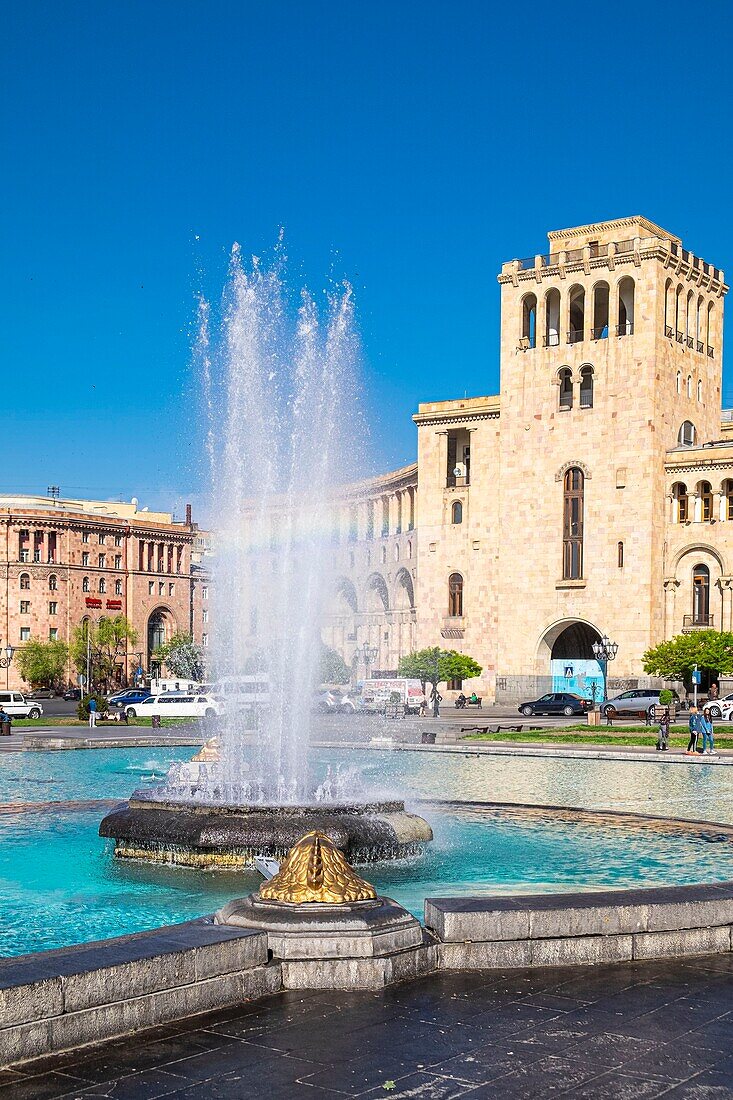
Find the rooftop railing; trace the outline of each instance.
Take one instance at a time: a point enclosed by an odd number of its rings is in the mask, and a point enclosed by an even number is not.
[[[613,247],[617,255],[627,255],[635,250],[644,251],[655,249],[669,250],[671,255],[689,264],[693,270],[700,271],[718,281],[722,280],[722,271],[682,248],[678,243],[654,236],[643,238],[636,238],[613,242]],[[545,268],[556,266],[562,261],[569,264],[581,263],[585,258],[586,246],[591,260],[607,258],[610,254],[611,243],[599,243],[568,250],[563,253],[557,252],[522,258],[516,261],[518,270],[523,271],[532,270],[536,267]]]

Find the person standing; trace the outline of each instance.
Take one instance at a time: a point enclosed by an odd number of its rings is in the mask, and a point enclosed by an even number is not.
[[[697,746],[697,742],[700,731],[700,718],[696,706],[691,706],[689,718],[689,740],[686,752],[686,755],[695,755]]]
[[[714,748],[713,731],[714,730],[712,716],[709,708],[705,706],[700,724],[702,735],[702,754],[717,755]]]
[[[430,699],[433,707],[433,717],[437,719],[440,715],[440,711],[439,709],[442,698],[437,688],[436,684],[431,691]]]
[[[669,707],[665,707],[659,721],[659,735],[656,747],[658,751],[667,751],[669,738],[670,726],[670,714]]]
[[[91,697],[89,701],[89,728],[96,728],[97,705],[95,697]]]

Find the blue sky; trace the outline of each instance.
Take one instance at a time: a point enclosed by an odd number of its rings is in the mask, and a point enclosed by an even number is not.
[[[495,277],[503,260],[543,250],[546,230],[640,212],[679,235],[695,253],[733,272],[733,222],[730,217],[730,3],[712,0],[694,10],[676,0],[630,5],[498,5],[470,0],[373,0],[369,3],[133,0],[58,3],[30,1],[3,7],[0,295],[4,447],[0,491],[40,491],[57,482],[65,495],[138,496],[147,504],[176,506],[202,489],[190,348],[196,292],[218,295],[233,240],[247,253],[262,253],[285,231],[292,278],[320,290],[331,273],[351,279],[356,289],[369,405],[376,413],[371,441],[374,470],[413,460],[416,440],[410,418],[418,401],[495,392],[498,384],[498,289]]]

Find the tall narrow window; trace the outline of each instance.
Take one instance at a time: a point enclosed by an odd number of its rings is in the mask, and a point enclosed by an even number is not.
[[[30,579],[30,575],[26,573],[22,573],[20,576],[20,590],[29,590],[31,586]]]
[[[707,309],[706,329],[707,331],[707,357],[714,358],[714,332],[715,328],[714,321],[714,303],[710,302]]]
[[[686,326],[685,333],[685,343],[688,348],[694,349],[695,343],[695,303],[694,292],[690,290],[687,296],[685,319]]]
[[[728,521],[733,520],[733,479],[727,479],[724,482],[722,487],[726,502],[725,516]]]
[[[697,383],[697,401],[702,403],[702,381],[700,378]]]
[[[708,567],[702,563],[693,568],[693,624],[699,626],[708,626],[710,617],[709,610],[710,575]]]
[[[682,373],[679,369],[676,374],[676,391],[678,395],[681,394],[682,386]]]
[[[593,378],[594,374],[593,367],[589,365],[586,365],[581,368],[580,374],[581,378],[580,383],[580,408],[591,408],[593,405]]]
[[[607,282],[599,282],[593,289],[593,312],[592,335],[593,340],[607,339],[608,335],[609,315],[609,287]]]
[[[678,446],[694,446],[696,441],[696,430],[694,425],[686,419],[681,426],[678,433]]]
[[[620,280],[618,287],[618,317],[617,336],[631,335],[634,333],[634,303],[635,287],[634,280],[628,276]]]
[[[708,523],[713,517],[713,496],[711,483],[707,481],[700,481],[697,488],[701,503],[701,519]]]
[[[57,577],[54,573],[49,576],[49,590],[56,591],[58,587]]]
[[[463,615],[463,578],[459,573],[450,574],[449,581],[449,616],[454,617],[459,617]]]
[[[90,590],[90,582],[89,577],[84,577],[82,583],[82,591],[87,594]]]
[[[584,476],[582,470],[574,467],[566,471],[564,478],[563,554],[563,579],[581,579],[583,575],[583,523],[584,501]]]
[[[684,289],[680,283],[675,291],[675,312],[674,335],[677,342],[682,343],[684,335],[683,331],[685,302],[684,293]]]
[[[551,288],[547,293],[545,300],[545,346],[549,347],[554,346],[558,346],[560,341],[560,315],[561,301],[559,289]]]
[[[521,345],[523,349],[535,348],[536,344],[536,331],[537,299],[533,292],[525,296],[522,302],[522,322]]]
[[[664,319],[664,332],[666,337],[673,338],[674,334],[674,293],[672,279],[667,279],[665,286]]]
[[[704,302],[702,295],[697,298],[696,309],[695,334],[695,349],[698,353],[703,351],[704,347],[702,337],[702,321]]]
[[[568,343],[576,343],[584,340],[585,320],[585,291],[583,287],[575,285],[569,292],[569,308]]]
[[[573,404],[573,390],[572,373],[569,367],[562,367],[558,375],[560,384],[559,389],[559,409],[571,409]]]
[[[454,524],[458,524],[462,523],[462,502],[458,501],[455,501],[452,506],[451,513],[451,522]]]
[[[684,483],[676,483],[673,487],[672,494],[674,505],[674,517],[676,522],[682,523],[686,523],[688,518],[688,499],[687,488]]]
[[[617,545],[617,560],[618,568],[624,568],[624,545],[623,541],[619,541]]]

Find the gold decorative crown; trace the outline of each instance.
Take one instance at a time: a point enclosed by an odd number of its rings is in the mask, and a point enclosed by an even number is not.
[[[327,835],[313,830],[295,844],[282,864],[279,871],[271,880],[260,887],[259,894],[262,899],[299,904],[306,903],[323,903],[338,904],[375,899],[377,895],[373,886],[358,876],[348,864],[343,854]]]
[[[220,761],[220,754],[219,749],[221,740],[217,737],[212,737],[205,742],[199,751],[192,757],[192,761],[207,762]]]

